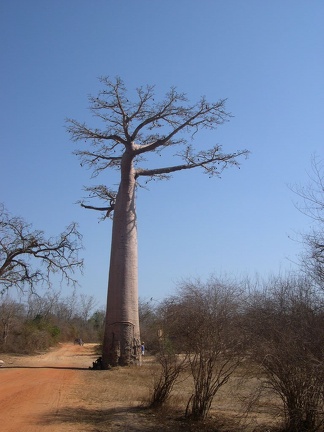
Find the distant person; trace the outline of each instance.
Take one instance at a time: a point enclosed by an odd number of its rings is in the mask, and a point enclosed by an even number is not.
[[[141,353],[144,357],[145,351],[145,347],[144,342],[142,342],[141,347]]]

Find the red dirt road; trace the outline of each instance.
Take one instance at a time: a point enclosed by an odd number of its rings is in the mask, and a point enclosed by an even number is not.
[[[42,355],[30,357],[0,357],[5,363],[4,367],[0,368],[0,432],[46,432],[79,431],[77,425],[63,425],[55,423],[55,416],[59,415],[61,408],[73,407],[77,387],[81,378],[80,369],[88,369],[96,357],[92,350],[92,346],[81,346],[70,344],[62,344],[59,348]]]

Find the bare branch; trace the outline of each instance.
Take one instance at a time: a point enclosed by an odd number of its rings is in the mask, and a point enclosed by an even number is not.
[[[92,129],[87,127],[84,123],[80,123],[75,120],[71,119],[67,119],[66,121],[69,125],[67,128],[68,133],[71,135],[71,139],[76,142],[82,140],[86,140],[91,139],[94,143],[104,141],[102,140],[108,141],[112,141],[116,143],[125,145],[127,142],[117,134],[111,134],[103,132],[98,129]]]
[[[297,204],[296,207],[304,214],[316,221],[324,224],[324,165],[322,161],[317,157],[313,156],[311,163],[311,173],[309,173],[309,183],[305,186],[296,186],[291,188],[303,201],[303,205]]]
[[[104,216],[99,219],[103,220],[108,217],[112,217],[111,213],[113,212],[115,205],[116,197],[117,193],[114,191],[109,189],[103,185],[96,185],[98,186],[87,187],[83,189],[88,193],[87,199],[98,199],[107,202],[107,206],[96,206],[85,204],[83,200],[79,202],[83,208],[88,209],[104,212]]]
[[[312,172],[309,176],[310,181],[308,185],[296,187],[292,189],[302,200],[303,204],[296,205],[299,211],[312,219],[314,224],[309,233],[302,234],[302,239],[305,246],[305,250],[301,256],[301,263],[306,272],[320,284],[323,285],[324,279],[324,166],[320,159],[313,155],[311,163]]]
[[[142,160],[139,156],[145,153],[161,152],[162,150],[171,146],[183,146],[189,148],[188,139],[192,140],[195,134],[201,129],[215,129],[229,119],[232,115],[225,110],[226,99],[221,99],[214,103],[208,103],[204,96],[195,104],[189,104],[186,95],[178,92],[173,86],[167,94],[162,102],[156,102],[154,96],[154,86],[141,87],[137,89],[137,100],[131,101],[127,98],[125,85],[119,77],[113,81],[105,77],[99,79],[105,88],[99,92],[98,97],[89,97],[90,109],[94,115],[104,122],[105,126],[104,130],[89,127],[74,120],[68,120],[67,130],[70,134],[73,141],[89,141],[94,151],[79,149],[74,152],[80,159],[82,166],[86,165],[93,170],[93,177],[108,168],[120,169],[123,155],[126,151],[132,156],[134,165],[137,175],[144,175],[151,176],[151,170],[147,171],[139,165]],[[174,155],[185,160],[186,164],[178,164],[165,169],[159,168],[157,172],[158,177],[162,174],[201,166],[212,175],[218,175],[219,169],[211,169],[212,162],[219,163],[219,157],[207,156],[208,152],[197,152],[194,162],[190,161],[182,152]],[[233,161],[236,157],[247,154],[247,150],[231,154]],[[198,161],[199,156],[204,162]],[[231,157],[227,157],[228,164]],[[208,153],[212,154],[213,148]],[[204,167],[208,165],[208,170]]]
[[[201,152],[196,155],[190,155],[190,149],[182,156],[186,160],[186,164],[153,169],[138,169],[136,172],[136,177],[144,176],[149,177],[160,177],[164,174],[169,174],[177,171],[191,169],[199,167],[202,167],[207,174],[211,176],[219,176],[224,169],[230,165],[240,166],[236,158],[240,156],[244,156],[247,157],[249,153],[247,150],[238,151],[230,154],[224,154],[220,153],[221,147],[216,147],[208,152]]]
[[[2,204],[0,210],[0,284],[3,288],[3,291],[13,286],[23,289],[24,284],[28,284],[32,290],[36,284],[42,281],[49,283],[51,274],[60,273],[62,278],[68,282],[74,284],[77,282],[73,275],[77,269],[82,270],[83,260],[78,258],[78,252],[82,249],[81,240],[81,234],[78,232],[76,223],[71,223],[59,237],[46,239],[43,232],[35,230],[21,218],[12,216],[6,211]],[[34,263],[40,263],[40,269],[34,269],[33,267]]]

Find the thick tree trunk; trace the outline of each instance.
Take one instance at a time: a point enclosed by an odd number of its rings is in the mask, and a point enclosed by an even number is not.
[[[122,177],[115,203],[112,236],[108,289],[107,307],[102,359],[102,364],[105,369],[110,366],[125,365],[138,362],[140,358],[140,337],[138,307],[138,266],[137,243],[137,231],[135,203],[135,180],[131,162],[123,165]]]

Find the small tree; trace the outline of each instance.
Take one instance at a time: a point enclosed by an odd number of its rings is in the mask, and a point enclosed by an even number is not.
[[[154,332],[154,337],[151,336],[150,343],[154,346],[156,359],[161,367],[159,377],[154,382],[153,390],[150,402],[150,407],[154,408],[158,408],[165,404],[169,399],[173,388],[181,373],[185,371],[188,367],[188,361],[187,356],[176,337],[177,331],[178,316],[177,311],[178,307],[173,298],[169,299],[167,298],[155,308],[154,320],[151,319],[151,327]]]
[[[70,224],[65,231],[60,234],[57,238],[46,238],[43,231],[33,230],[32,226],[19,217],[12,216],[3,205],[0,205],[0,285],[2,293],[12,287],[19,287],[22,291],[26,284],[33,291],[37,283],[42,282],[51,283],[51,275],[58,273],[68,282],[77,283],[73,276],[74,271],[82,268],[83,261],[78,258],[78,253],[81,248],[81,236],[75,223]],[[41,266],[36,267],[37,263]]]
[[[187,350],[190,354],[189,358],[191,370],[194,382],[194,391],[187,404],[186,415],[195,420],[204,420],[207,416],[214,398],[221,387],[226,384],[242,360],[241,343],[241,335],[237,327],[237,310],[239,297],[237,288],[212,279],[202,290],[197,284],[185,286],[182,294],[186,299],[189,309],[189,314],[187,322]]]
[[[171,394],[173,388],[180,374],[186,370],[188,363],[187,356],[178,356],[174,350],[171,343],[166,339],[162,337],[160,340],[160,348],[156,356],[156,358],[161,367],[160,375],[154,384],[150,405],[151,408],[159,408],[167,402]]]
[[[24,309],[23,305],[18,303],[14,301],[7,295],[0,298],[0,349],[4,351],[7,347],[8,338],[10,337],[13,329],[17,328],[17,324],[19,325],[22,316],[24,316]]]
[[[302,255],[302,266],[306,269],[308,274],[313,278],[323,287],[324,285],[324,165],[319,159],[314,156],[311,163],[312,171],[310,175],[309,174],[310,181],[308,185],[301,187],[295,187],[294,191],[302,198],[302,204],[298,204],[298,209],[313,220],[314,224],[310,232],[303,234],[303,240],[306,247],[305,251]]]
[[[105,315],[105,310],[99,310],[95,311],[90,318],[88,322],[93,330],[93,333],[92,340],[97,342],[98,341],[102,342],[104,329]]]
[[[230,283],[220,281],[212,277],[205,285],[199,281],[185,282],[180,286],[178,295],[169,302],[167,312],[169,318],[165,320],[168,324],[166,332],[177,352],[185,353],[194,384],[193,392],[188,402],[186,410],[186,416],[194,420],[204,420],[207,416],[214,398],[221,387],[226,384],[240,363],[242,356],[241,348],[242,342],[242,335],[239,330],[237,316],[240,296],[237,287]]]
[[[109,365],[126,364],[138,360],[140,353],[140,336],[138,312],[138,275],[136,205],[136,188],[140,180],[167,179],[173,173],[189,169],[200,168],[211,177],[218,176],[227,166],[238,166],[238,157],[248,155],[247,150],[227,153],[222,152],[221,146],[217,145],[207,148],[202,144],[200,150],[196,150],[193,145],[193,139],[198,131],[203,129],[212,130],[225,122],[230,116],[225,110],[225,99],[211,104],[204,97],[196,104],[189,104],[186,96],[172,88],[161,102],[155,101],[154,87],[137,88],[135,102],[130,100],[123,82],[118,77],[114,82],[107,78],[100,78],[104,87],[97,97],[90,97],[90,109],[94,116],[105,124],[103,128],[90,127],[75,120],[68,120],[68,130],[73,141],[82,142],[90,142],[90,148],[77,150],[75,154],[80,158],[81,164],[92,168],[94,177],[106,170],[118,170],[120,175],[118,191],[113,190],[105,185],[94,186],[86,189],[92,198],[104,199],[105,205],[95,206],[81,203],[85,207],[103,211],[105,216],[110,216],[114,211],[112,233],[106,321],[102,360],[105,368]],[[151,161],[153,167],[146,164],[148,155],[170,155],[170,150],[174,151],[173,159],[176,163],[164,166],[160,158]]]
[[[153,354],[159,351],[160,346],[158,336],[157,338],[159,327],[159,320],[157,314],[157,303],[154,302],[152,297],[150,301],[139,299],[139,319],[141,331],[141,337],[144,342],[146,351],[147,349]]]
[[[323,402],[324,388],[324,329],[323,300],[317,295],[311,282],[303,278],[289,277],[275,279],[270,282],[264,290],[254,293],[246,319],[248,324],[250,345],[249,350],[253,360],[261,367],[265,374],[266,380],[266,385],[273,389],[283,402],[283,416],[285,420],[284,432],[314,432],[320,430],[324,423],[324,406]]]

